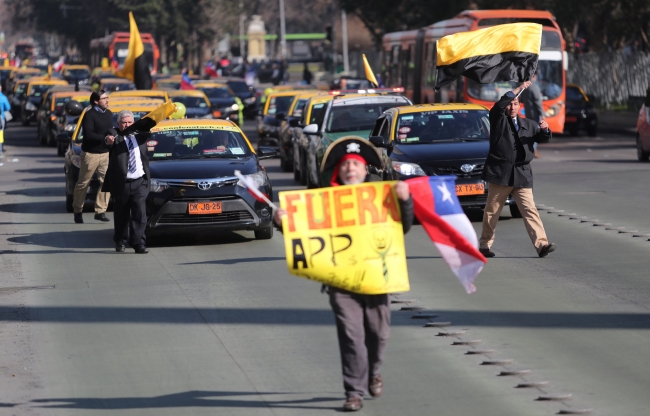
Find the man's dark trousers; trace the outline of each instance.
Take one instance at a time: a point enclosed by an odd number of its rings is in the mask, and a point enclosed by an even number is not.
[[[145,246],[146,209],[145,202],[148,192],[148,184],[146,178],[142,177],[131,181],[128,178],[125,184],[123,194],[115,198],[114,209],[114,226],[115,231],[114,240],[117,245],[126,245],[127,240],[132,247]]]
[[[367,295],[357,294],[332,287],[329,287],[330,302],[335,315],[342,363],[344,387],[347,397],[356,396],[362,399],[373,377],[379,375],[385,349],[390,333],[391,310],[390,309],[389,294],[373,295]]]

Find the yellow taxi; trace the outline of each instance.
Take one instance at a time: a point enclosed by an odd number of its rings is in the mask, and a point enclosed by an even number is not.
[[[21,116],[22,125],[27,126],[34,120],[37,112],[42,102],[43,96],[48,90],[57,85],[68,85],[67,81],[59,80],[36,79],[32,78],[28,84],[20,104],[21,108],[20,112]]]
[[[282,169],[286,172],[292,172],[294,163],[293,156],[294,152],[293,145],[294,130],[300,126],[299,123],[306,105],[310,98],[321,95],[328,94],[324,92],[316,90],[307,90],[303,91],[299,91],[294,97],[288,109],[286,114],[278,113],[275,117],[280,120],[280,125],[278,131],[279,152],[281,165]]]
[[[281,120],[285,117],[290,108],[295,97],[303,91],[292,89],[283,89],[283,90],[270,93],[267,98],[262,108],[261,113],[257,118],[258,142],[261,145],[279,147],[279,129],[281,124]]]
[[[36,116],[37,130],[37,136],[41,145],[45,145],[52,146],[56,144],[55,137],[64,129],[67,124],[67,118],[64,111],[64,106],[68,101],[73,100],[80,102],[84,107],[89,105],[89,97],[90,95],[88,91],[69,91],[53,92],[50,90],[45,95]],[[59,155],[63,157],[63,153],[60,148]]]
[[[3,90],[4,91],[10,92],[14,90],[17,82],[23,80],[34,77],[38,77],[41,76],[41,71],[35,68],[12,68],[5,82]]]
[[[489,138],[490,132],[489,111],[486,107],[475,104],[456,103],[454,104],[424,104],[398,107],[386,110],[376,121],[368,139],[376,146],[390,151],[383,154],[387,159],[386,180],[403,180],[419,176],[456,175],[456,192],[462,207],[484,208],[487,196],[487,183],[480,179],[489,150]],[[509,198],[507,202],[513,215],[519,214],[513,201]]]
[[[186,107],[186,118],[214,118],[210,106],[210,102],[205,93],[200,90],[172,90],[168,92],[171,101],[181,103]]]
[[[273,149],[261,148],[256,152],[245,135],[236,124],[228,120],[183,119],[162,121],[151,130],[151,138],[147,143],[151,177],[151,191],[147,198],[148,238],[155,237],[155,231],[163,229],[175,230],[202,229],[209,228],[220,231],[253,231],[256,239],[269,239],[273,236],[272,211],[268,203],[257,201],[235,174],[237,170],[262,193],[268,196],[272,195],[271,182],[258,160],[274,157],[276,153]]]
[[[169,98],[167,91],[163,90],[130,90],[128,91],[116,91],[111,93],[109,97],[111,99],[118,97],[126,97],[143,98],[141,97],[150,98],[155,98],[162,99],[166,102]]]
[[[304,109],[298,126],[294,128],[292,143],[293,147],[293,164],[294,180],[306,186],[308,177],[307,170],[307,156],[309,153],[309,146],[312,135],[304,133],[303,128],[308,125],[315,124],[322,111],[325,109],[328,102],[334,99],[334,96],[329,94],[312,96],[307,102]]]

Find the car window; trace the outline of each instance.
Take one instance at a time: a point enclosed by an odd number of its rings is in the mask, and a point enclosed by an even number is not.
[[[300,99],[296,104],[294,107],[293,112],[290,116],[297,117],[301,117],[308,99]]]
[[[207,108],[208,105],[203,97],[180,96],[171,97],[173,102],[179,102],[183,104],[188,108]]]
[[[54,105],[54,110],[55,114],[59,115],[63,114],[65,104],[72,99],[77,100],[83,107],[87,107],[89,104],[89,98],[80,97],[78,96],[73,97],[67,96],[69,97],[62,97],[56,98]]]
[[[387,116],[384,121],[381,127],[379,132],[379,136],[389,139],[390,137],[390,128],[392,123],[392,119]]]
[[[373,128],[371,132],[370,136],[379,136],[380,134],[381,128],[386,118],[385,117],[381,117],[377,119]]]
[[[148,154],[151,159],[156,160],[185,159],[194,159],[219,157],[228,158],[250,156],[252,153],[246,141],[240,132],[235,127],[209,126],[192,126],[187,128],[172,127],[168,128],[153,129],[151,139],[147,142]]]
[[[446,141],[485,141],[489,140],[490,127],[489,122],[489,114],[487,110],[437,110],[418,113],[401,114],[397,121],[395,136],[395,142],[402,144],[416,144]]]
[[[316,123],[318,118],[322,114],[325,107],[325,103],[320,103],[312,106],[312,108],[309,120],[308,119],[306,123],[303,124],[307,125],[311,124]]]
[[[228,81],[227,83],[230,88],[235,92],[246,92],[250,91],[248,86],[245,82],[241,81]]]
[[[207,98],[211,99],[232,98],[233,96],[229,88],[219,87],[218,88],[214,87],[202,87],[204,88],[197,88],[201,90],[209,97]]]
[[[268,111],[268,115],[273,115],[279,113],[286,113],[290,107],[291,103],[293,100],[294,96],[273,96],[270,100]]]

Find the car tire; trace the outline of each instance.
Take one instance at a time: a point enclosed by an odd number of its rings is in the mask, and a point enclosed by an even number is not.
[[[647,162],[650,158],[650,152],[646,152],[643,148],[641,141],[638,135],[637,136],[636,141],[637,153],[637,157],[639,161],[643,162]]]
[[[512,203],[514,204],[510,204],[509,207],[512,219],[513,218],[522,218],[522,215],[516,203]]]
[[[73,195],[66,195],[66,210],[68,213],[72,213],[74,211],[73,206]]]
[[[590,126],[587,128],[587,132],[588,136],[592,137],[596,137],[597,135],[597,125],[593,125],[595,126]]]
[[[273,226],[268,226],[268,227],[257,229],[259,230],[254,230],[254,233],[255,239],[260,240],[267,240],[272,238],[273,236]]]

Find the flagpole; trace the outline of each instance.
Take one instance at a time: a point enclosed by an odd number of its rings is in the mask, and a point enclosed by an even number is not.
[[[276,210],[279,208],[262,193],[257,189],[255,189],[249,186],[248,180],[243,176],[239,170],[235,170],[234,173],[237,178],[241,180],[241,181],[246,187],[247,188],[257,196],[264,200],[272,209]]]

